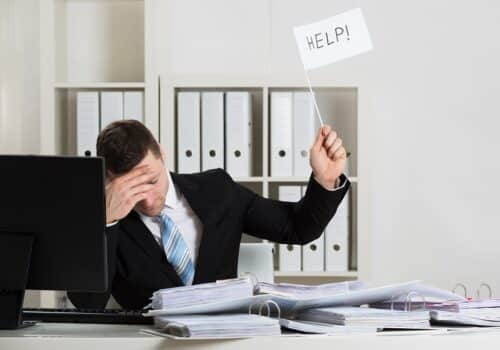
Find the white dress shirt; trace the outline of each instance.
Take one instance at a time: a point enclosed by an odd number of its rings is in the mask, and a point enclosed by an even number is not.
[[[203,231],[203,227],[201,222],[190,206],[186,199],[173,182],[170,173],[167,168],[167,174],[169,183],[163,212],[170,217],[177,226],[191,254],[193,265],[195,267],[200,243]],[[150,217],[138,212],[140,218],[153,235],[157,242],[161,245],[161,220],[157,217]]]

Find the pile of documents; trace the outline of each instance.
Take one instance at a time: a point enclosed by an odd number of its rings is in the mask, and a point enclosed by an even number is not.
[[[454,325],[489,326],[500,326],[500,308],[495,300],[470,302],[459,296],[444,290],[424,285],[419,280],[377,287],[369,287],[359,281],[332,283],[315,286],[281,283],[283,284],[260,283],[252,276],[190,286],[159,290],[152,295],[151,309],[146,315],[155,317],[156,333],[172,337],[207,338],[220,338],[249,337],[280,334],[280,328],[303,333],[338,334],[361,333],[371,333],[386,329],[430,329],[430,323]]]
[[[420,283],[414,286],[413,290],[406,294],[397,295],[387,300],[369,304],[371,307],[383,309],[403,310],[407,311],[427,309],[425,310],[434,310],[457,311],[460,309],[460,305],[469,302],[461,296],[442,289],[426,285]]]
[[[500,326],[500,308],[496,307],[491,308],[472,308],[462,309],[457,312],[452,312],[440,310],[431,310],[430,313],[432,322],[438,324],[450,325],[471,326],[492,327],[496,327]]]
[[[500,299],[472,300],[467,300],[461,296],[442,289],[419,284],[407,295],[401,295],[390,300],[382,301],[370,304],[371,307],[381,309],[413,311],[420,310],[429,312],[431,324],[451,326],[465,326],[496,327],[500,326]]]
[[[316,322],[307,321],[303,320],[293,320],[281,318],[279,321],[280,326],[290,331],[302,333],[315,334],[325,334],[329,335],[350,334],[371,333],[375,333],[380,330],[376,327],[364,326],[348,326],[338,325]]]
[[[322,284],[320,285],[307,285],[284,283],[275,284],[262,282],[258,283],[256,289],[259,294],[269,294],[286,297],[305,299],[320,298],[326,296],[347,293],[354,290],[359,290],[365,287],[364,283],[360,281],[346,281],[346,282]]]
[[[362,307],[331,307],[329,308],[323,308],[309,309],[298,313],[294,318],[301,320],[346,326],[359,327],[370,327],[380,329],[430,329],[429,317],[429,312],[425,311],[413,311],[409,312],[393,310],[395,311]]]
[[[223,338],[252,337],[266,335],[280,335],[280,329],[279,320],[249,313],[249,309],[255,305],[260,306],[271,298],[267,295],[253,295],[257,282],[250,276],[240,278],[224,280],[216,282],[158,290],[152,295],[151,310],[144,315],[154,317],[155,327],[159,330],[154,333],[170,337],[203,338]]]
[[[164,310],[182,308],[182,307],[225,301],[229,299],[233,300],[252,297],[254,294],[255,283],[250,276],[247,277],[224,280],[211,283],[207,283],[189,286],[185,286],[174,288],[162,289],[155,292],[152,297],[151,305],[153,309],[159,309]]]
[[[266,291],[271,296],[271,300],[279,306],[282,316],[291,317],[297,313],[307,309],[342,306],[356,306],[378,302],[391,299],[395,295],[406,295],[419,286],[419,281],[408,282],[378,287],[369,288],[357,282],[350,282],[353,284],[338,283],[343,286],[342,288],[332,285],[325,288],[321,286],[316,286],[317,290],[324,289],[320,295],[314,289],[309,292],[298,293],[294,291],[280,289],[272,291],[272,288],[263,289],[258,287],[259,292]]]
[[[163,316],[155,317],[155,327],[160,330],[173,337],[206,338],[230,338],[243,337],[266,336],[275,336],[281,334],[280,326],[278,320],[272,318],[250,314],[229,314],[225,315],[194,315],[172,316]]]

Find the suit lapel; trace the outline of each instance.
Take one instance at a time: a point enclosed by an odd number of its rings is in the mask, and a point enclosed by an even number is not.
[[[210,197],[199,183],[193,180],[193,176],[202,176],[200,175],[183,175],[171,173],[172,180],[179,188],[189,204],[202,223],[203,228],[203,232],[198,253],[193,284],[208,282],[213,282],[216,277],[216,269],[217,259],[216,248],[217,244],[215,226],[216,213],[210,200]]]
[[[139,216],[134,210],[121,222],[123,228],[128,234],[131,239],[135,241],[137,245],[141,247],[144,252],[155,262],[157,263],[160,269],[174,285],[180,286],[184,285],[182,281],[166,258],[163,250],[154,238],[152,234],[142,221]]]

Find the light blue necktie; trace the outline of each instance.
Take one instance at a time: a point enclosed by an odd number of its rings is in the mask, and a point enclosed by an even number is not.
[[[162,223],[161,238],[164,250],[168,261],[173,267],[185,285],[191,285],[194,277],[194,267],[189,250],[178,228],[169,216],[164,213],[162,213],[160,217]]]

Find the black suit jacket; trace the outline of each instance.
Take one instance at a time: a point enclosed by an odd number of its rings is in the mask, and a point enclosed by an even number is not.
[[[186,175],[171,173],[172,180],[185,197],[203,225],[203,231],[195,271],[193,284],[212,282],[216,280],[236,277],[240,242],[243,232],[257,237],[275,242],[289,244],[305,244],[318,238],[332,217],[350,185],[346,177],[342,174],[341,183],[345,183],[342,189],[335,191],[327,191],[311,177],[304,197],[298,203],[286,202],[263,198],[237,183],[222,169],[215,169],[199,173]],[[156,290],[183,285],[181,280],[167,260],[163,250],[135,211],[106,230],[108,242],[109,290],[105,293],[67,293],[75,306],[82,308],[104,308],[111,293],[122,307],[129,309],[140,309],[149,303],[149,299]]]

